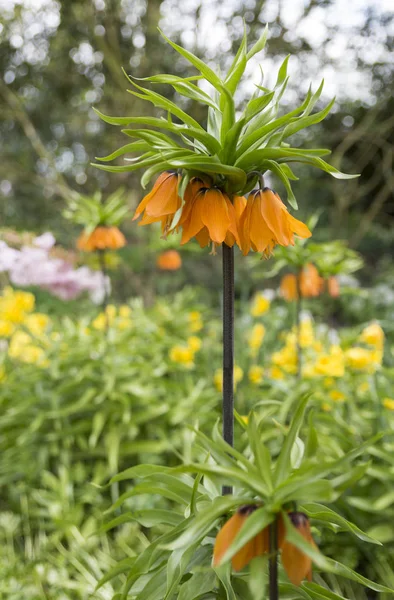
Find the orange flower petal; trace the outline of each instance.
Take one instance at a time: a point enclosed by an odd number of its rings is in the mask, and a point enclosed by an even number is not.
[[[228,209],[226,202],[226,198],[229,199],[219,189],[211,188],[205,191],[201,216],[203,223],[208,229],[210,237],[212,241],[219,244],[223,242],[225,238],[231,222]]]
[[[297,284],[297,280],[296,275],[292,274],[286,274],[282,279],[280,285],[280,293],[283,298],[287,301],[292,301],[297,299],[298,297]]]
[[[192,202],[192,205],[189,213],[188,218],[183,224],[183,231],[182,235],[181,244],[182,245],[186,243],[200,231],[204,226],[202,219],[202,210],[204,201],[205,193],[205,188],[198,191]]]
[[[261,203],[261,213],[268,227],[273,233],[273,238],[281,245],[286,246],[294,243],[292,233],[291,233],[287,218],[289,215],[285,206],[277,194],[275,194],[270,188],[264,188],[263,192],[259,192]]]
[[[312,234],[308,227],[301,221],[292,216],[290,213],[287,213],[287,218],[291,231],[295,233],[298,237],[305,239],[309,238]]]
[[[202,227],[204,228],[199,232],[195,236],[201,248],[203,248],[210,244],[210,240],[208,229],[206,227]]]
[[[285,540],[283,544],[282,553],[282,564],[290,580],[294,585],[299,586],[306,577],[310,581],[312,577],[312,563],[311,559],[295,546]],[[299,512],[289,513],[292,522],[298,531],[311,546],[317,548],[311,534],[309,520],[305,514]]]

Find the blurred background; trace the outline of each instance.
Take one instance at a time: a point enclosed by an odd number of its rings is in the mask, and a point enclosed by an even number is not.
[[[326,455],[347,452],[378,431],[394,429],[394,264],[394,185],[393,162],[394,138],[393,54],[394,14],[391,0],[25,0],[0,0],[0,600],[109,600],[117,597],[126,576],[116,562],[134,558],[150,543],[149,520],[136,522],[134,511],[159,505],[159,499],[150,495],[127,499],[130,515],[107,532],[108,508],[130,489],[127,482],[107,484],[113,474],[140,463],[172,465],[191,460],[193,437],[187,425],[196,424],[208,433],[221,412],[221,259],[192,242],[181,248],[176,234],[163,241],[156,226],[140,227],[131,219],[143,192],[138,173],[107,173],[90,165],[96,158],[108,155],[127,141],[121,130],[100,120],[93,108],[111,116],[163,115],[128,92],[126,73],[139,78],[164,72],[186,77],[195,73],[162,39],[157,29],[222,71],[229,66],[241,40],[245,20],[250,45],[257,40],[268,22],[269,36],[265,52],[250,63],[237,99],[240,111],[264,73],[264,86],[273,86],[280,63],[290,54],[290,82],[281,103],[284,112],[298,107],[311,84],[314,91],[326,80],[318,111],[336,95],[335,105],[327,119],[294,137],[294,145],[332,148],[330,163],[348,173],[360,173],[360,178],[341,181],[300,164],[293,187],[300,208],[296,216],[314,227],[312,240],[289,249],[276,248],[276,260],[263,261],[257,254],[242,258],[236,249],[236,355],[237,409],[244,415],[270,397],[278,408],[269,434],[276,452],[277,429],[287,424],[286,416],[301,391],[312,391],[317,431]],[[323,551],[394,589],[393,436],[386,441],[374,448],[377,466],[361,465],[359,478],[338,505],[340,512],[387,545],[380,550],[347,536],[325,531]],[[96,295],[102,278],[97,253],[83,253],[76,248],[83,221],[67,218],[66,209],[82,198],[110,199],[122,187],[127,211],[120,227],[128,243],[117,252],[107,252],[106,270],[112,285],[111,299]],[[338,275],[339,290],[294,302],[276,292],[282,273],[293,271],[312,261],[327,281]],[[352,600],[374,600],[378,596],[332,578],[327,581],[331,589]],[[296,385],[295,323],[299,316],[306,377]],[[206,112],[160,84],[159,91],[182,103],[182,107],[205,126]],[[268,176],[266,181],[286,200],[281,184]],[[107,582],[109,569],[115,569],[116,579]],[[162,256],[165,250],[178,250],[179,255]]]
[[[360,276],[366,284],[394,281],[391,258],[394,246],[393,151],[394,140],[393,79],[393,41],[394,27],[392,5],[389,0],[229,0],[224,3],[207,0],[186,0],[181,3],[169,0],[0,0],[0,98],[1,108],[0,217],[1,229],[42,233],[50,230],[62,246],[73,251],[79,230],[63,218],[62,213],[73,192],[89,195],[100,189],[105,197],[122,185],[126,190],[130,214],[143,195],[138,173],[107,174],[89,165],[98,156],[106,156],[125,141],[119,128],[101,122],[92,107],[108,115],[138,115],[157,110],[127,93],[128,83],[120,67],[136,78],[158,73],[191,74],[190,68],[160,37],[157,28],[198,55],[224,70],[229,64],[241,38],[245,19],[250,44],[260,36],[265,23],[269,23],[269,42],[264,54],[249,67],[238,101],[240,109],[260,78],[260,62],[266,86],[272,84],[279,64],[290,53],[290,83],[282,101],[284,109],[290,110],[301,100],[311,83],[315,90],[323,77],[325,84],[320,107],[335,95],[336,103],[327,120],[303,132],[303,145],[333,148],[332,163],[346,172],[362,174],[359,179],[341,182],[302,166],[296,171],[300,178],[293,188],[300,204],[299,219],[317,212],[319,219],[314,240],[344,239],[364,256],[365,266]],[[199,248],[194,242],[181,250],[183,269],[159,282],[155,276],[157,254],[165,248],[177,247],[178,240],[161,241],[155,228],[138,228],[126,218],[123,229],[129,243],[120,253],[119,263],[112,277],[114,297],[122,301],[131,295],[141,295],[149,302],[164,284],[165,292],[196,282],[216,291],[220,261],[202,251],[199,262],[190,264]],[[263,275],[264,268],[251,257],[240,264],[242,284],[252,291]],[[206,115],[190,101],[185,109],[204,124]],[[277,182],[269,181],[285,197],[285,192]],[[174,92],[167,86],[160,86],[170,97]],[[81,256],[70,255],[75,262],[85,261]]]

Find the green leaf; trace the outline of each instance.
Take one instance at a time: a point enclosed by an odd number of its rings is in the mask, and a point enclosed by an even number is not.
[[[268,33],[268,25],[266,25],[261,36],[258,41],[254,44],[247,54],[247,61],[248,61],[256,54],[262,50],[263,50],[266,44]]]
[[[120,148],[107,156],[101,157],[95,157],[96,160],[105,161],[110,161],[114,159],[127,153],[130,153],[142,151],[145,152],[150,150],[150,146],[144,141],[136,141],[138,142],[133,142],[125,145]],[[149,157],[145,154],[137,158],[140,160]],[[151,152],[149,155],[151,156]]]
[[[205,475],[216,477],[222,482],[230,485],[238,482],[246,488],[263,497],[267,497],[267,490],[263,481],[258,476],[253,476],[250,472],[246,472],[238,468],[223,467],[219,465],[211,465],[193,464],[184,465],[173,469],[178,472],[188,472],[201,473]]]
[[[311,394],[309,393],[301,396],[298,406],[294,414],[291,424],[275,466],[274,473],[274,481],[276,486],[280,485],[287,477],[291,471],[291,463],[290,459],[293,446],[297,437],[304,418],[304,415],[308,401],[310,398]]]
[[[178,118],[186,124],[197,129],[202,129],[201,125],[194,119],[181,109],[173,102],[161,95],[157,93],[140,86],[134,82],[132,82],[133,86],[142,91],[144,93],[135,92],[132,90],[127,90],[133,95],[147,101],[151,102],[155,106],[166,110]]]
[[[129,571],[136,559],[133,557],[121,560],[104,575],[98,582],[95,589],[97,591],[104,585],[119,574]]]
[[[314,413],[312,409],[308,416],[308,435],[306,444],[305,455],[306,458],[315,457],[318,447],[318,438],[316,429],[314,425]]]
[[[230,68],[225,79],[224,83],[227,88],[233,95],[245,70],[247,62],[246,53],[247,42],[246,27],[244,23],[244,32],[242,40],[236,55]]]
[[[324,109],[311,115],[303,116],[299,118],[292,123],[287,126],[284,131],[283,136],[285,138],[289,137],[295,133],[310,126],[318,123],[322,121],[327,116],[335,102],[335,98],[329,102],[329,103]]]
[[[232,509],[245,503],[245,499],[233,497],[229,495],[222,497],[216,497],[211,503],[205,502],[204,509],[200,511],[191,522],[188,528],[183,532],[181,536],[166,546],[167,549],[173,550],[185,547],[203,538],[212,530],[219,518],[226,514]]]
[[[200,59],[190,52],[173,42],[165,36],[163,32],[159,28],[159,31],[162,36],[179,54],[185,58],[204,76],[206,80],[214,86],[218,91],[222,91],[223,87],[223,83],[221,79],[217,76],[215,72],[211,69]]]
[[[299,158],[291,157],[287,158],[285,162],[297,162],[305,164],[309,164],[318,168],[328,173],[337,179],[352,179],[356,178],[360,176],[359,174],[346,174],[339,171],[334,167],[330,165],[323,160],[317,157],[309,156],[311,157],[303,157],[299,154]]]
[[[292,190],[290,182],[283,168],[283,165],[278,164],[274,161],[267,160],[264,164],[266,168],[276,175],[283,183],[287,192],[287,198],[290,205],[291,205],[296,211],[298,207],[296,199]]]
[[[213,590],[217,585],[217,578],[215,572],[211,569],[206,568],[201,571],[196,571],[186,583],[182,584],[179,590],[178,600],[195,600],[202,597],[202,595]]]
[[[223,586],[226,596],[225,595],[226,600],[238,600],[236,595],[233,589],[231,581],[231,565],[228,564],[221,567],[214,568],[214,572],[215,571],[220,581]]]
[[[334,511],[324,505],[317,503],[311,503],[309,502],[303,505],[303,508],[310,518],[321,521],[324,523],[328,523],[338,525],[341,530],[348,531],[352,533],[361,540],[374,544],[381,545],[379,541],[370,536],[364,532],[355,525]]]
[[[269,494],[272,492],[271,455],[268,449],[261,439],[261,432],[257,422],[255,413],[253,412],[249,415],[249,420],[247,428],[248,432],[249,440],[254,457],[256,466],[260,475],[263,479],[267,488]]]

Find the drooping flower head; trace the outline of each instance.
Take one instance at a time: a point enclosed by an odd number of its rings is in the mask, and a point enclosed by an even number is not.
[[[116,227],[98,226],[89,234],[83,232],[77,241],[77,248],[86,252],[93,252],[97,250],[115,250],[125,246],[126,242],[125,238],[121,231]]]
[[[264,189],[252,191],[249,195],[245,209],[242,214],[240,220],[240,232],[242,252],[245,256],[251,249],[257,252],[261,252],[267,257],[271,255],[274,248],[277,244],[284,246],[294,245],[294,235],[304,238],[310,238],[311,232],[305,224],[295,218],[290,214],[277,193],[266,187]]]
[[[305,265],[300,274],[299,279],[299,284],[301,296],[305,298],[312,297],[317,297],[321,293],[323,286],[323,280],[320,276],[317,269],[313,264],[309,263],[310,264]]]
[[[291,582],[298,587],[304,579],[312,580],[312,564],[311,559],[294,545],[285,539],[285,527],[283,517],[279,516],[277,523],[277,548],[282,551],[281,556],[283,566]],[[215,541],[213,556],[213,566],[219,566],[226,553],[249,516],[258,509],[258,505],[248,505],[240,507],[237,511],[224,525],[220,530]],[[241,570],[254,558],[269,552],[270,545],[269,541],[269,527],[266,527],[242,547],[231,559],[232,566],[235,571]],[[288,516],[292,524],[298,532],[313,548],[317,548],[311,534],[309,519],[303,512],[289,512]]]
[[[288,273],[282,277],[280,284],[280,295],[288,302],[298,299],[297,282],[297,278],[295,274]]]
[[[163,235],[167,234],[174,216],[177,211],[181,206],[182,202],[178,192],[178,184],[181,177],[174,171],[164,171],[157,179],[151,191],[142,199],[137,208],[133,220],[136,220],[143,212],[143,217],[138,225],[144,225],[156,222],[161,222]]]
[[[169,271],[173,271],[177,270],[181,267],[182,263],[181,258],[179,254],[176,250],[168,250],[168,251],[161,253],[158,257],[156,262],[157,266],[160,270]]]
[[[181,245],[186,243],[195,236],[201,247],[206,247],[211,241],[214,246],[223,243],[227,237],[227,244],[231,246],[236,242],[239,243],[239,237],[238,233],[235,209],[228,196],[218,188],[214,187],[209,188],[205,187],[201,187],[195,194],[193,198],[186,203],[183,212],[179,225],[182,229],[182,234]]]

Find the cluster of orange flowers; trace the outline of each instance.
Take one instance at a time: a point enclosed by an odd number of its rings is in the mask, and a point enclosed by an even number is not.
[[[175,214],[182,208],[181,216],[175,228],[182,231],[181,245],[195,237],[202,248],[212,243],[214,252],[216,246],[224,242],[231,247],[236,243],[245,256],[251,249],[269,256],[276,245],[294,245],[294,234],[302,238],[309,238],[311,233],[306,225],[291,215],[277,194],[268,188],[251,192],[248,198],[235,196],[231,200],[227,194],[217,187],[211,185],[209,181],[194,177],[187,185],[184,196],[184,205],[178,193],[180,175],[172,171],[166,171],[159,176],[154,185],[152,191],[145,196],[137,208],[134,220],[142,215],[140,226],[160,221],[164,237],[170,232]]]
[[[89,234],[83,232],[77,242],[78,249],[87,252],[92,252],[96,250],[104,250],[109,249],[114,250],[125,246],[126,242],[125,238],[121,231],[115,226],[107,227],[109,226],[98,226]]]
[[[312,563],[311,558],[285,539],[285,527],[281,516],[277,524],[277,546],[281,553],[282,564],[291,582],[298,587],[306,577],[310,582],[312,578]],[[258,507],[257,505],[247,505],[240,508],[225,524],[218,533],[215,541],[213,561],[214,566],[220,565],[223,557],[250,514],[254,512]],[[234,570],[239,571],[244,567],[254,558],[268,553],[270,549],[269,538],[269,528],[267,527],[244,545],[233,557],[231,562]],[[311,534],[309,520],[305,514],[300,512],[289,512],[288,516],[293,525],[301,535],[313,548],[317,548]]]
[[[312,264],[307,264],[301,271],[299,275],[291,274],[287,274],[282,278],[280,286],[280,295],[287,301],[292,301],[298,299],[299,295],[304,298],[317,297],[324,291],[326,281],[328,294],[332,297],[338,297],[340,292],[338,280],[333,275],[326,280],[320,276],[316,267]]]

